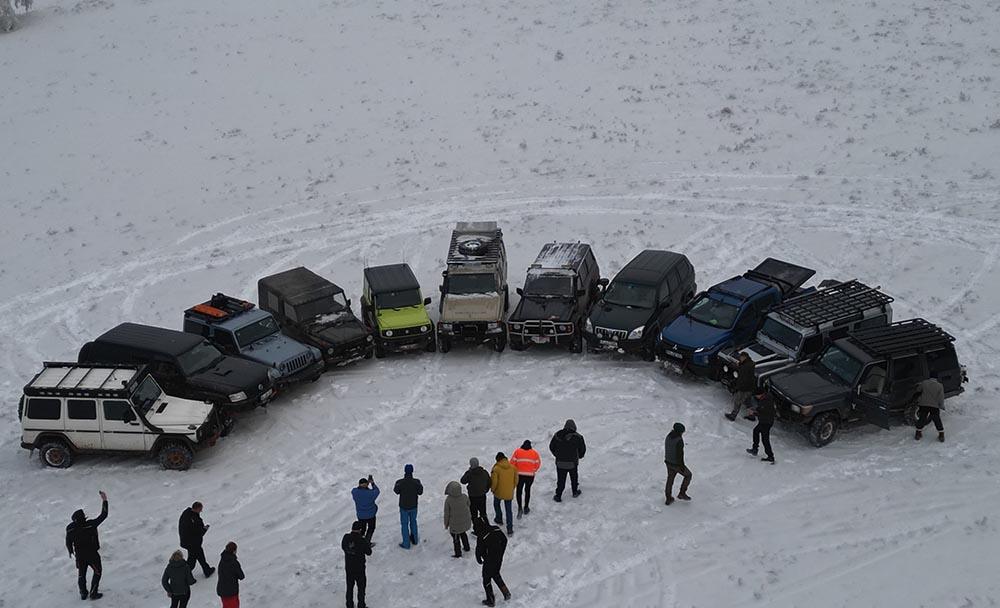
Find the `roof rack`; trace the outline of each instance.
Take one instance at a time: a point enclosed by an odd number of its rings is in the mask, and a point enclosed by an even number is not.
[[[791,299],[775,307],[774,312],[802,327],[811,327],[826,323],[838,324],[863,318],[865,311],[878,308],[884,311],[886,306],[893,301],[892,297],[885,294],[856,280],[851,280]]]
[[[481,264],[494,264],[499,262],[502,239],[502,231],[495,222],[458,222],[452,234],[448,254],[447,263],[464,264],[470,263]]]
[[[254,308],[256,305],[251,302],[228,296],[222,293],[217,293],[207,302],[193,306],[185,312],[186,315],[197,316],[209,321],[216,322],[224,320],[238,315]]]
[[[850,334],[849,339],[866,352],[874,356],[881,356],[911,352],[920,352],[936,346],[943,346],[955,341],[955,338],[936,325],[932,324],[920,318],[893,323],[889,325],[861,330]]]
[[[93,364],[69,362],[43,362],[43,369],[24,388],[24,393],[29,396],[86,397],[110,397],[127,398],[135,381],[145,376],[145,365],[141,364],[116,365],[112,364]]]

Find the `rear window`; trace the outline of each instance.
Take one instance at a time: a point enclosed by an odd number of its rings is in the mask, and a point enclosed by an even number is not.
[[[27,418],[37,420],[56,420],[60,419],[61,413],[61,401],[58,399],[44,398],[30,398],[28,401],[27,414]]]
[[[92,400],[69,399],[67,402],[67,418],[75,420],[96,420],[97,416],[96,401]]]

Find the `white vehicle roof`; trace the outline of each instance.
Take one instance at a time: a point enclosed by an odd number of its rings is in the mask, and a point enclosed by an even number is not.
[[[63,396],[90,395],[127,396],[137,381],[146,375],[145,365],[117,365],[51,362],[45,362],[42,369],[24,388],[25,394]]]

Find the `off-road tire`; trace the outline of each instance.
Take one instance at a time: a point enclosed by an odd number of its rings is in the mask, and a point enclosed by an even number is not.
[[[916,404],[908,406],[909,407],[905,408],[903,413],[905,424],[912,426],[916,426],[918,418],[919,412],[919,408]]]
[[[372,358],[374,353],[374,349],[368,349],[363,356],[363,359],[368,360]]]
[[[181,442],[175,441],[168,441],[163,444],[158,451],[157,456],[159,462],[162,468],[166,470],[185,470],[189,469],[193,461],[193,453],[190,447]]]
[[[834,411],[819,414],[813,418],[808,428],[808,436],[811,443],[816,447],[822,447],[829,444],[836,439],[841,423],[840,417],[838,413]]]
[[[526,350],[526,347],[523,342],[519,342],[514,340],[511,340],[508,345],[511,350],[519,352]]]
[[[491,344],[494,351],[498,353],[502,353],[507,345],[506,337],[502,336],[493,339]]]
[[[438,350],[442,353],[448,353],[451,349],[451,341],[447,338],[438,338]]]
[[[375,358],[380,359],[385,358],[386,354],[385,349],[377,340],[374,345],[374,354]]]
[[[573,339],[570,343],[569,348],[569,352],[576,354],[582,353],[584,347],[582,334],[579,330],[579,328],[577,328]]]
[[[432,338],[425,347],[425,352],[432,353],[437,352],[437,343],[435,338]]]
[[[67,468],[72,465],[74,457],[73,452],[65,442],[58,440],[46,440],[39,448],[39,458],[41,462],[47,466],[55,468]]]

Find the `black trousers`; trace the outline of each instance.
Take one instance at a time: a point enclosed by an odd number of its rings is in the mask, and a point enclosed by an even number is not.
[[[190,598],[190,594],[186,595],[172,595],[170,608],[186,608],[188,604]]]
[[[920,407],[918,411],[918,416],[916,428],[919,431],[931,421],[933,421],[936,429],[939,433],[944,431],[943,426],[940,416],[940,411],[938,408],[930,407]]]
[[[93,569],[94,573],[89,591],[91,593],[97,592],[102,574],[102,568],[100,556],[97,552],[90,555],[76,555],[76,563],[78,570],[78,585],[81,594],[88,593],[87,580],[87,574],[88,568]]]
[[[531,487],[534,480],[534,476],[528,475],[519,475],[516,490],[516,500],[519,511],[522,509],[522,493],[524,497],[523,507],[529,507],[531,492]]]
[[[346,604],[348,608],[352,608],[355,606],[354,601],[354,587],[357,586],[358,608],[366,608],[365,594],[366,588],[366,573],[364,569],[356,570],[347,569],[346,572],[346,581],[347,585],[346,594]]]
[[[467,533],[464,532],[459,534],[452,534],[455,556],[461,556],[463,548],[467,552],[471,550]]]
[[[495,599],[492,583],[495,581],[502,593],[506,586],[502,578],[500,571],[502,562],[490,562],[488,561],[483,563],[482,570],[483,585],[487,599],[494,601]]]
[[[759,422],[753,429],[753,449],[757,450],[759,445],[762,443],[767,457],[772,458],[774,457],[770,440],[770,431],[773,425]]]
[[[475,497],[470,497],[470,511],[474,522],[478,519],[489,521],[486,504],[486,495]]]
[[[207,576],[211,568],[206,560],[203,547],[199,545],[200,546],[186,548],[188,553],[187,560],[187,564],[193,573],[196,563],[200,565],[204,574]]]
[[[366,538],[370,542],[373,536],[374,532],[376,528],[376,517],[374,516],[368,519],[362,519],[358,520],[362,523],[362,528],[361,532]]]
[[[555,495],[560,498],[565,488],[567,473],[570,477],[572,492],[576,493],[579,487],[578,478],[578,467],[574,466],[572,469],[557,468],[557,486]]]

